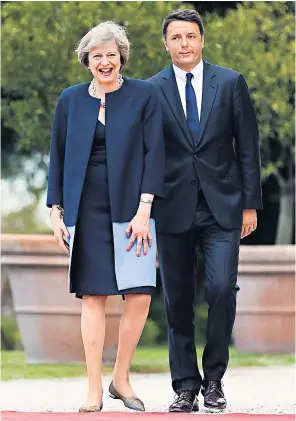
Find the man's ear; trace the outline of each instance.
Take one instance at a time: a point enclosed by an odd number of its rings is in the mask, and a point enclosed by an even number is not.
[[[201,39],[202,41],[202,48],[204,48],[204,44],[205,40],[203,35]]]
[[[163,40],[166,51],[169,52],[169,50],[167,46],[166,40],[165,39]]]

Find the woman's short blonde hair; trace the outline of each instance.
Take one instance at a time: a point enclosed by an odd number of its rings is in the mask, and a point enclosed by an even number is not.
[[[79,42],[76,51],[78,55],[78,59],[81,64],[87,68],[89,64],[88,60],[89,52],[94,48],[113,40],[115,41],[119,51],[121,59],[121,65],[124,66],[128,62],[130,51],[130,42],[127,37],[126,30],[121,26],[112,21],[107,21],[99,24],[92,28]]]

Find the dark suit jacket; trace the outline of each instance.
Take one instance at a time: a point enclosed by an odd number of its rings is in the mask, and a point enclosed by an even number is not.
[[[153,85],[145,81],[124,78],[124,83],[120,89],[106,95],[106,119],[105,126],[107,155],[108,179],[112,222],[126,222],[132,219],[137,210],[141,193],[149,193],[160,197],[163,193],[164,161],[162,113],[157,90]],[[71,226],[76,224],[79,204],[99,111],[100,100],[90,96],[88,92],[88,84],[81,84],[69,88],[61,93],[54,115],[51,144],[48,182],[47,205],[60,204],[64,207],[64,220],[66,225]]]
[[[181,233],[188,230],[194,219],[198,197],[198,188],[197,177],[208,204],[217,222],[226,229],[241,228],[243,208],[262,209],[260,170],[259,136],[255,114],[246,83],[242,75],[235,71],[204,62],[203,87],[200,128],[197,147],[194,146],[182,106],[172,65],[148,80],[160,89],[163,113],[166,165],[164,199],[155,204],[155,212],[158,232]]]

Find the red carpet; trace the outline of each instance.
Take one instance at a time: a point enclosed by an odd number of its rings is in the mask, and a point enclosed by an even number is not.
[[[141,421],[167,421],[171,420],[180,421],[191,421],[195,420],[204,421],[285,421],[294,420],[295,416],[286,414],[282,415],[248,414],[184,414],[154,413],[141,413],[119,412],[107,412],[83,414],[75,413],[44,413],[18,412],[2,411],[1,421],[132,421],[136,420]]]

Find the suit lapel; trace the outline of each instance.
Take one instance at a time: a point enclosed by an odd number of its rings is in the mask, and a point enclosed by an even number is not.
[[[164,95],[172,111],[184,134],[191,146],[195,146],[190,132],[187,123],[180,97],[179,92],[172,64],[167,70],[163,76],[164,82],[162,88]]]
[[[202,102],[201,111],[200,129],[197,143],[197,147],[199,147],[200,143],[205,131],[212,109],[215,99],[217,91],[218,86],[215,80],[216,72],[215,74],[214,67],[209,63],[204,60],[203,84]]]

